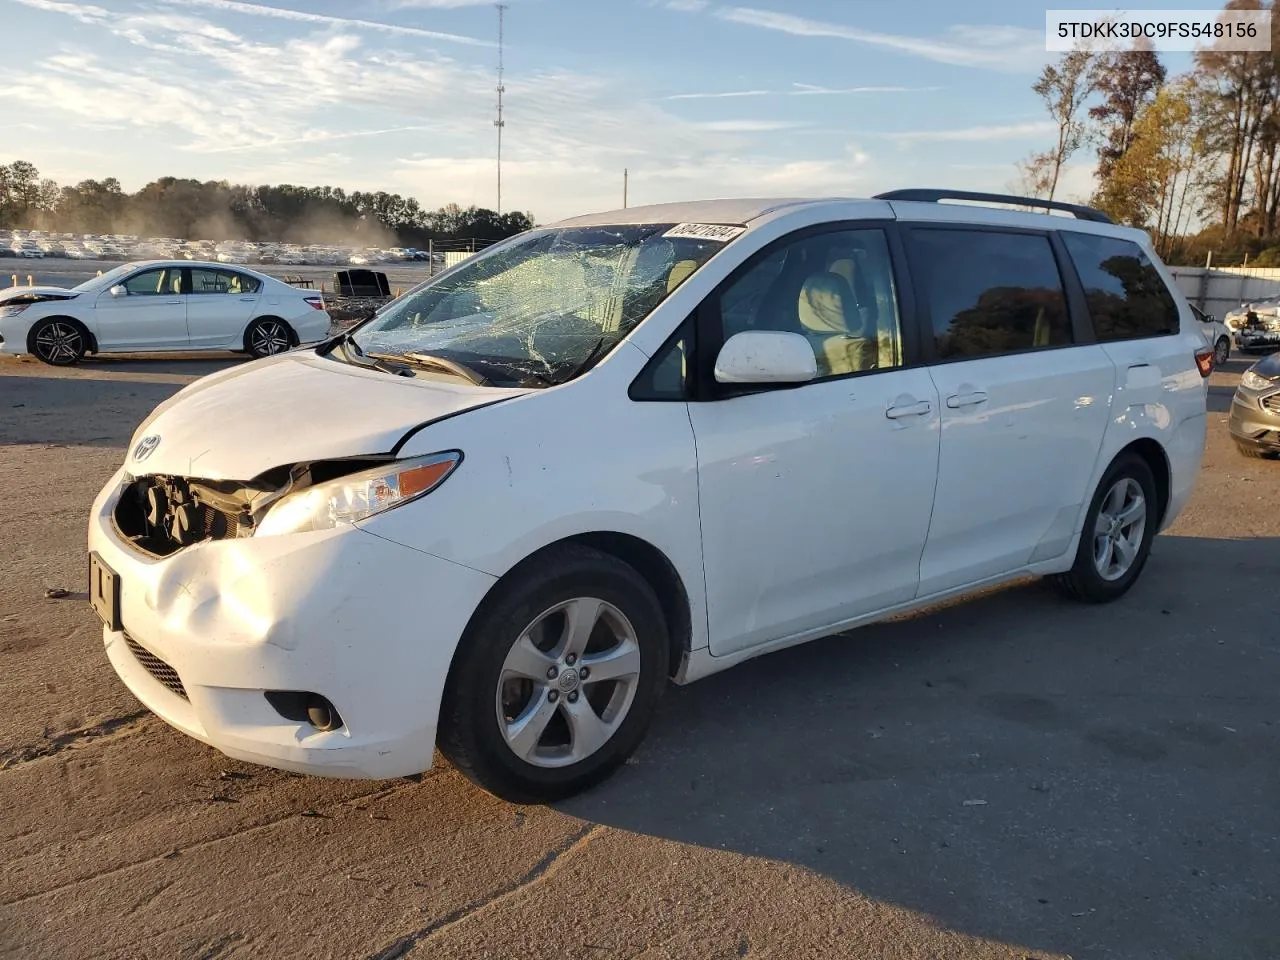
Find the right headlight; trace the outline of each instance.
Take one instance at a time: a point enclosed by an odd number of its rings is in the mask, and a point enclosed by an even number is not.
[[[10,305],[0,305],[0,319],[13,317],[18,315],[27,309],[30,304],[12,304]]]
[[[1272,385],[1273,382],[1263,377],[1252,370],[1247,370],[1241,375],[1240,385],[1246,389],[1257,391],[1265,389]]]
[[[255,531],[256,537],[330,529],[342,524],[351,524],[394,508],[423,496],[440,485],[462,461],[461,451],[449,451],[407,460],[391,461],[374,468],[315,485],[286,496],[271,507]]]

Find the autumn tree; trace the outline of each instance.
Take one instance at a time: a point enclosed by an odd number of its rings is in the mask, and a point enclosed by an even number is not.
[[[1094,67],[1093,87],[1101,97],[1101,102],[1090,108],[1087,114],[1094,125],[1095,137],[1099,143],[1097,177],[1104,182],[1108,178],[1114,165],[1128,150],[1132,142],[1135,123],[1140,112],[1151,102],[1166,79],[1166,69],[1155,52],[1149,48],[1136,47],[1131,50],[1121,50],[1100,55]]]

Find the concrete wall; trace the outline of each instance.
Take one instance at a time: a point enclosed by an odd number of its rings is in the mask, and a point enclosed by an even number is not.
[[[1229,267],[1213,268],[1179,266],[1170,268],[1179,289],[1187,299],[1201,309],[1221,319],[1227,311],[1239,307],[1242,302],[1280,295],[1280,268]]]

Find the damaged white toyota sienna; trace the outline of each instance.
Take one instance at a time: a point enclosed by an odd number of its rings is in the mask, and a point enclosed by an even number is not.
[[[158,407],[135,432],[124,464],[95,499],[88,535],[91,593],[112,667],[142,702],[173,726],[235,758],[322,776],[392,778],[428,770],[436,747],[468,776],[495,795],[523,803],[561,798],[603,779],[637,749],[668,681],[687,683],[752,657],[1017,577],[1047,575],[1069,595],[1091,603],[1119,599],[1140,576],[1154,537],[1185,507],[1202,458],[1211,352],[1144,232],[1116,226],[1093,209],[992,195],[910,189],[869,199],[713,201],[626,209],[540,227],[500,243],[412,290],[345,335],[201,378]]]

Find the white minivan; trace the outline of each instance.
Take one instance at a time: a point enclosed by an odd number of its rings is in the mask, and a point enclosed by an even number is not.
[[[1043,574],[1081,601],[1114,601],[1135,583],[1155,537],[1186,505],[1204,452],[1210,348],[1143,231],[1118,227],[1090,208],[984,194],[912,190],[867,199],[722,200],[626,209],[568,220],[511,237],[419,286],[345,335],[203,377],[160,405],[136,431],[123,465],[95,499],[88,535],[91,594],[112,666],[140,700],[172,725],[233,757],[304,773],[387,779],[428,770],[436,748],[495,795],[522,802],[561,798],[604,778],[638,746],[669,679],[684,684],[755,656],[1015,578]],[[1045,206],[1045,215],[996,206]]]

